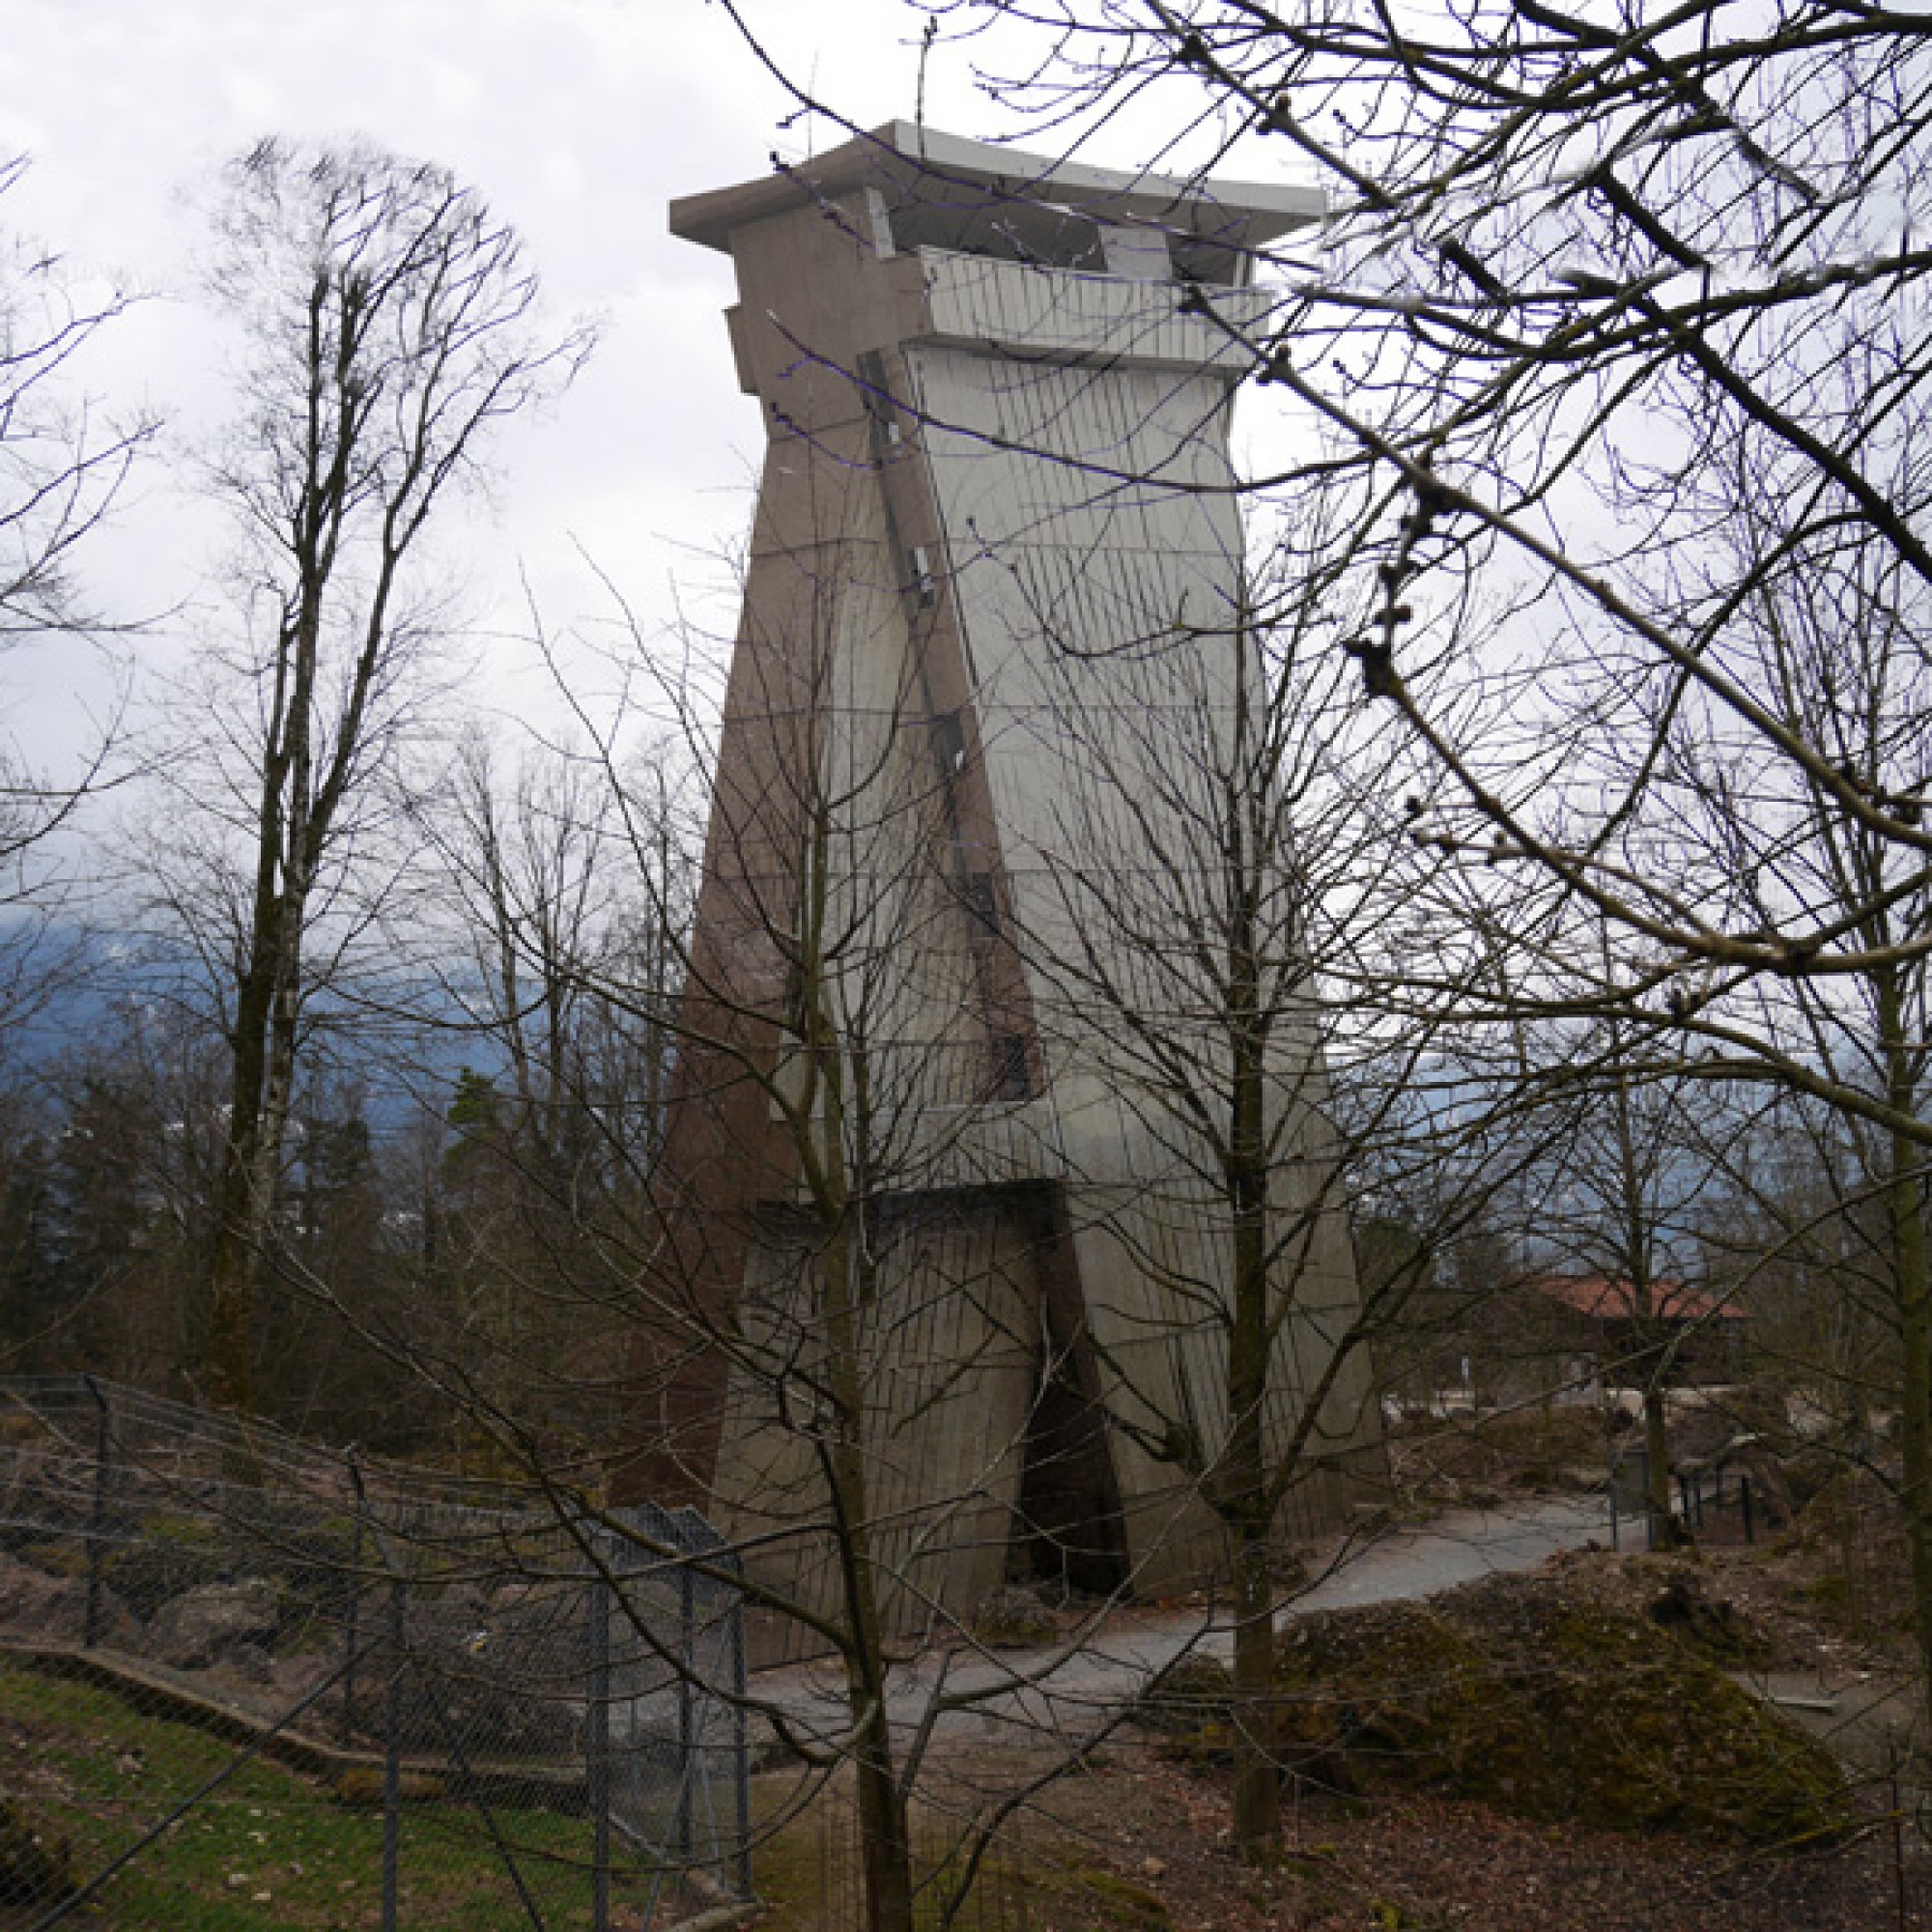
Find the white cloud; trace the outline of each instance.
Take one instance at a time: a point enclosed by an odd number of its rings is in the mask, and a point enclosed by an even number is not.
[[[760,174],[772,150],[840,139],[836,129],[779,127],[797,104],[742,42],[722,7],[693,0],[10,0],[0,53],[0,148],[28,147],[36,164],[5,215],[81,261],[171,296],[116,331],[86,374],[107,400],[166,406],[187,440],[220,418],[219,335],[192,300],[197,217],[222,161],[265,132],[326,139],[355,134],[449,165],[522,231],[559,312],[599,311],[606,330],[598,357],[550,421],[521,426],[505,442],[497,508],[466,523],[473,582],[495,589],[503,622],[515,615],[520,562],[561,622],[591,593],[572,542],[587,545],[650,625],[671,619],[673,578],[716,579],[697,559],[736,544],[750,518],[748,483],[762,439],[755,408],[738,392],[720,312],[734,298],[728,261],[669,238],[665,212],[670,198]],[[913,110],[922,15],[897,0],[742,0],[740,10],[776,62],[867,126]],[[220,527],[156,476],[99,555],[118,610],[153,611],[187,601],[220,545]],[[932,120],[975,136],[998,133],[999,106],[975,88],[964,55],[942,49],[931,62],[926,103]]]

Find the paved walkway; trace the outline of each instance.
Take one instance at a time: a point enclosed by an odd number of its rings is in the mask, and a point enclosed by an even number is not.
[[[967,1650],[923,1660],[895,1674],[888,1696],[893,1724],[909,1741],[923,1733],[955,1741],[1029,1732],[1064,1740],[1093,1735],[1132,1703],[1152,1676],[1190,1652],[1227,1660],[1233,1636],[1225,1615],[1199,1609],[1121,1617],[1065,1648],[994,1653]],[[1458,1512],[1418,1528],[1388,1531],[1371,1544],[1333,1551],[1325,1574],[1284,1613],[1284,1622],[1299,1612],[1425,1597],[1483,1576],[1530,1569],[1559,1549],[1608,1537],[1607,1504],[1602,1497],[1539,1499],[1488,1512]],[[758,1673],[751,1691],[805,1738],[834,1741],[845,1730],[844,1693],[836,1670],[815,1663]]]

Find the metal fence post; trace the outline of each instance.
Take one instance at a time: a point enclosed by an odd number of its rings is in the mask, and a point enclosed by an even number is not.
[[[611,1885],[611,1584],[603,1574],[595,1574],[588,1584],[589,1703],[586,1727],[586,1792],[593,1823],[592,1932],[609,1932]]]
[[[110,1404],[92,1375],[84,1378],[86,1387],[99,1410],[95,1469],[86,1559],[87,1576],[82,1642],[85,1649],[94,1649],[99,1641],[103,1610],[102,1569],[113,1454],[112,1417]]]
[[[366,1492],[360,1465],[352,1456],[348,1464],[355,1496],[355,1520],[352,1549],[350,1591],[345,1621],[345,1673],[340,1734],[343,1744],[350,1744],[355,1732],[359,1641],[359,1611],[363,1591],[362,1577],[366,1542]]]
[[[405,1584],[400,1576],[390,1582],[389,1619],[392,1659],[385,1702],[384,1791],[384,1833],[382,1854],[382,1932],[397,1932],[400,1849],[401,1747],[404,1663],[407,1638]]]
[[[694,1578],[687,1560],[679,1569],[680,1635],[679,1649],[678,1710],[680,1771],[675,1842],[680,1860],[689,1866],[693,1851],[694,1776],[696,1760],[696,1695],[694,1675],[696,1665],[696,1595]]]
[[[752,1859],[751,1773],[748,1708],[749,1684],[744,1595],[734,1591],[727,1621],[728,1671],[732,1696],[733,1751],[736,1842],[734,1859],[739,1895],[748,1900],[753,1896]]]

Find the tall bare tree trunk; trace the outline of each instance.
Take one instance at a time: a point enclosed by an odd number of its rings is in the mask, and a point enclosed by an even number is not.
[[[1648,1500],[1653,1548],[1668,1549],[1680,1547],[1686,1538],[1672,1509],[1667,1417],[1667,1393],[1661,1381],[1661,1368],[1655,1360],[1648,1360],[1642,1392]],[[1647,1358],[1655,1352],[1646,1350]]]
[[[1263,1861],[1279,1845],[1280,1774],[1273,1732],[1275,1644],[1271,1546],[1274,1510],[1264,1428],[1270,1351],[1269,1240],[1265,1028],[1260,1010],[1259,964],[1253,953],[1252,884],[1236,867],[1237,911],[1233,980],[1232,1132],[1227,1170],[1233,1253],[1232,1321],[1227,1359],[1229,1432],[1219,1501],[1233,1538],[1236,1615],[1234,1655],[1235,1738],[1234,1834],[1241,1857]]]
[[[1612,1034],[1618,1063],[1611,1088],[1616,1172],[1615,1190],[1620,1227],[1616,1243],[1630,1289],[1632,1317],[1637,1342],[1635,1366],[1640,1376],[1646,1459],[1646,1481],[1651,1548],[1664,1549],[1679,1548],[1690,1539],[1672,1510],[1668,1425],[1668,1382],[1671,1360],[1662,1311],[1657,1302],[1657,1211],[1645,1188],[1645,1165],[1637,1144],[1630,1078],[1624,1066],[1622,1034]],[[1607,932],[1603,937],[1605,961],[1609,956]]]
[[[849,1226],[835,1233],[826,1263],[825,1281],[829,1378],[837,1419],[827,1461],[845,1608],[844,1655],[868,1932],[913,1932],[913,1878],[908,1808],[896,1773],[887,1700],[887,1662],[870,1538],[865,1436],[866,1396],[860,1362],[852,1231]]]
[[[280,1155],[280,1134],[268,1144],[274,1118],[265,1105],[270,1085],[275,990],[272,960],[280,950],[273,904],[258,909],[256,942],[248,973],[238,989],[227,1118],[218,1180],[217,1215],[210,1269],[209,1329],[206,1354],[207,1395],[217,1406],[251,1414],[256,1399],[253,1360],[256,1293]]]
[[[407,715],[398,697],[420,629],[407,615],[405,565],[441,497],[472,469],[490,426],[567,381],[589,345],[582,331],[547,347],[528,329],[537,291],[514,235],[443,171],[365,149],[299,151],[267,140],[231,165],[214,287],[254,345],[244,368],[245,417],[215,469],[246,542],[245,632],[266,641],[243,665],[236,717],[260,713],[244,767],[219,770],[232,739],[214,753],[219,781],[254,801],[243,953],[232,982],[231,1081],[209,1283],[208,1389],[218,1404],[246,1412],[255,1406],[255,1311],[298,1069],[305,944],[329,864]],[[213,866],[226,869],[217,834]]]
[[[813,811],[801,903],[798,1020],[807,1075],[794,1122],[823,1249],[822,1312],[834,1428],[823,1456],[843,1600],[842,1642],[868,1932],[913,1932],[914,1879],[908,1805],[897,1773],[887,1701],[888,1670],[870,1522],[863,1312],[876,1292],[875,1267],[862,1223],[866,1206],[847,1152],[848,1124],[856,1127],[863,1177],[866,1127],[863,1094],[848,1092],[848,1071],[862,1088],[863,1078],[847,1058],[866,1049],[844,1039],[830,1009],[832,969],[826,940],[830,885],[831,814],[820,806]]]
[[[1932,1280],[1928,1280],[1921,1152],[1908,1135],[1894,1127],[1889,1139],[1887,1203],[1901,1349],[1901,1374],[1903,1482],[1899,1497],[1907,1535],[1912,1588],[1914,1634],[1920,1658],[1920,1687],[1929,1732],[1932,1736]],[[1889,968],[1877,975],[1878,1019],[1887,1056],[1888,1097],[1896,1113],[1916,1116],[1918,1096],[1897,974]]]

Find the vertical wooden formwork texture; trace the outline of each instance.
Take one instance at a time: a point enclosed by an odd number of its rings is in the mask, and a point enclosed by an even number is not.
[[[1203,1155],[1123,1065],[1105,1027],[1038,964],[1094,938],[1065,881],[1078,867],[1132,882],[1136,842],[1184,837],[1190,786],[1207,785],[1241,658],[1202,640],[1230,631],[1241,592],[1242,536],[1231,493],[1226,429],[1238,351],[1189,308],[1173,251],[1208,249],[1228,283],[1246,279],[1226,233],[1273,233],[1297,218],[1276,195],[1073,175],[895,125],[788,175],[680,203],[673,227],[734,256],[742,298],[730,320],[742,384],[763,403],[770,440],[724,729],[696,952],[729,996],[702,1017],[730,1046],[707,1065],[695,1054],[671,1121],[668,1187],[705,1264],[704,1305],[740,1338],[734,1369],[713,1363],[691,1418],[694,1467],[728,1529],[756,1539],[753,1569],[823,1605],[828,1534],[810,1413],[818,1263],[796,1153],[767,1092],[784,1055],[781,929],[793,897],[801,800],[838,797],[852,950],[839,1010],[865,1016],[849,1049],[891,1097],[884,1136],[864,1151],[867,1236],[880,1241],[880,1289],[865,1321],[870,1521],[900,1626],[971,1609],[1006,1574],[1048,1361],[1071,1357],[1110,1415],[1094,1509],[1120,1513],[1132,1579],[1150,1589],[1206,1577],[1221,1559],[1220,1530],[1157,1438],[1168,1422],[1221,1426],[1223,1241],[1201,1185]],[[1286,1428],[1355,1291],[1339,1212],[1322,1196],[1315,1127],[1297,1159],[1308,1229],[1275,1372]],[[1323,1452],[1367,1443],[1374,1422],[1360,1375],[1350,1374],[1322,1413]],[[1313,1035],[1282,1030],[1280,1075],[1320,1113],[1320,1061]],[[1238,322],[1260,298],[1231,286],[1214,292]],[[1312,1490],[1300,1507],[1312,1525],[1335,1505]],[[1192,731],[1199,772],[1173,753]]]

